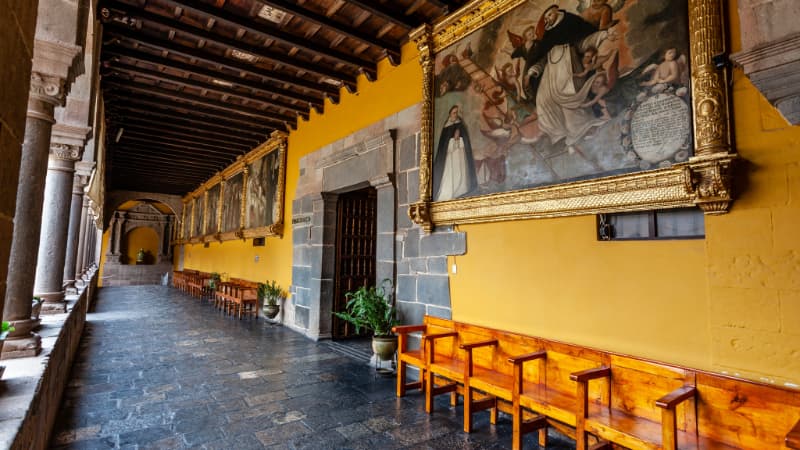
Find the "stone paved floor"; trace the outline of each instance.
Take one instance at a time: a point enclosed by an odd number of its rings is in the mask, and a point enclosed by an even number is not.
[[[482,448],[498,449],[510,447],[510,418],[502,416],[497,426],[490,426],[487,412],[476,414],[476,431],[468,435],[461,431],[461,406],[450,409],[446,396],[440,396],[433,415],[425,414],[421,394],[415,393],[398,400],[394,394],[394,378],[379,378],[367,364],[333,351],[327,344],[316,343],[284,327],[251,320],[238,321],[219,314],[210,304],[201,303],[171,288],[155,286],[101,288],[94,313],[90,314],[51,442],[53,449],[150,449],[193,448],[222,449],[301,448],[312,449],[345,448],[356,449],[429,448],[433,449]],[[574,448],[573,442],[554,434],[550,449]],[[526,441],[525,448],[537,448],[531,435]]]

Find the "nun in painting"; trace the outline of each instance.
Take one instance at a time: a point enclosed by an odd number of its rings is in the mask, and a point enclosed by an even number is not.
[[[448,117],[441,132],[436,154],[434,160],[434,201],[441,201],[450,200],[463,196],[477,187],[477,179],[472,150],[467,129],[459,113],[459,105],[454,105],[449,111]]]

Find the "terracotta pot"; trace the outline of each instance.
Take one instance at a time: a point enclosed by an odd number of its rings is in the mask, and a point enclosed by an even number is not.
[[[398,347],[397,336],[395,335],[386,335],[382,336],[374,336],[372,340],[372,347],[375,354],[382,360],[391,360]]]
[[[263,309],[264,315],[270,319],[272,319],[277,316],[280,310],[280,305],[276,305],[264,304]]]

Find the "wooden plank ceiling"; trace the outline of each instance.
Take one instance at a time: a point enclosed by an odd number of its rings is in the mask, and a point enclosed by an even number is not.
[[[399,63],[400,49],[411,29],[430,22],[465,4],[463,0],[101,0],[98,10],[104,24],[101,81],[106,106],[107,146],[107,188],[176,194],[187,193],[266,139],[272,131],[294,129],[299,117],[308,118],[311,108],[323,113],[324,97],[338,103],[341,87],[354,93],[358,74],[374,80],[378,61],[387,56],[392,63]]]

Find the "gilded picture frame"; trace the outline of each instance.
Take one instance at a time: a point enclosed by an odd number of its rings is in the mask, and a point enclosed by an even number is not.
[[[686,12],[685,49],[663,48],[623,69],[621,51],[604,51],[602,46],[617,29],[623,47],[637,26],[646,33],[653,22],[645,22],[641,11],[659,3],[645,0],[569,1],[554,7],[551,0],[474,0],[440,22],[415,29],[410,36],[417,46],[423,73],[423,93],[419,164],[420,199],[409,207],[409,216],[427,232],[442,225],[698,206],[707,214],[726,213],[732,201],[732,165],[737,157],[730,146],[728,96],[725,69],[714,64],[717,56],[726,54],[720,0],[660,0],[665,5],[676,3]],[[526,172],[512,174],[518,164],[492,164],[493,155],[510,156],[509,149],[530,148],[535,164],[549,157],[540,150],[559,143],[563,157],[558,168],[569,175],[542,180]],[[620,131],[618,165],[603,166],[604,170],[570,170],[569,159],[590,161],[580,147],[587,142],[601,152],[606,150],[598,137],[606,126]],[[631,115],[646,118],[636,123],[639,137],[677,114],[674,107],[684,105],[686,124],[677,123],[689,138],[667,143],[658,142],[675,134],[673,130],[639,140],[635,148],[622,132],[633,136]],[[582,125],[591,119],[598,123],[572,135],[568,125],[562,134],[547,114],[555,107],[572,114],[577,110],[588,118],[567,123]],[[627,110],[611,111],[608,93],[627,82],[632,94]],[[474,136],[480,127],[477,140],[494,144],[479,160],[472,152],[469,136]],[[568,96],[559,90],[564,86],[555,73],[587,78],[583,86],[574,81]],[[556,67],[553,52],[571,52],[571,65]],[[607,8],[605,22],[592,22],[588,8]],[[458,101],[481,97],[463,119]],[[683,83],[657,77],[683,68]],[[670,144],[674,146],[666,156],[642,156],[645,150],[655,154]],[[588,28],[579,47],[574,30],[584,25]],[[524,51],[542,46],[542,52],[526,61]],[[536,130],[527,134],[522,125],[532,123]],[[526,75],[539,84],[531,88],[524,80]],[[559,24],[570,24],[567,30],[558,35]],[[460,165],[443,162],[452,155]],[[655,116],[653,103],[665,111]],[[527,102],[529,114],[519,114]],[[526,97],[539,94],[534,103]],[[595,48],[584,42],[598,42]]]
[[[284,216],[287,134],[276,130],[267,141],[242,157],[212,177],[183,199],[184,205],[183,222],[180,230],[191,230],[181,235],[180,243],[193,243],[275,236],[281,237],[283,233]],[[259,209],[253,207],[257,199],[248,199],[248,192],[251,196],[263,191],[268,192],[271,199],[269,223],[264,220],[258,221],[248,217],[248,213],[257,214]],[[259,176],[261,163],[267,161],[275,173],[270,174],[267,181],[251,180],[252,176]],[[204,231],[198,235],[195,231],[199,225]],[[250,174],[254,167],[256,174]],[[276,184],[266,186],[265,182]],[[249,226],[252,222],[258,226]],[[196,223],[199,219],[203,223]]]

